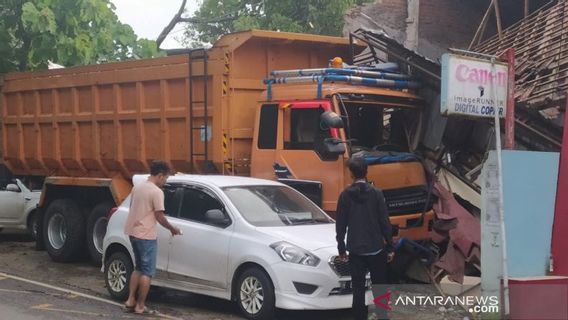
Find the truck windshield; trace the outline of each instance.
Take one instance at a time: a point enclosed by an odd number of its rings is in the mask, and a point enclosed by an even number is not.
[[[298,192],[288,187],[280,186],[240,186],[236,187],[227,187],[222,189],[227,195],[243,217],[250,223],[255,226],[290,226],[306,224],[322,224],[333,223],[333,220],[326,215],[323,211],[305,197]]]
[[[385,107],[367,103],[345,102],[343,113],[347,114],[348,120],[346,128],[346,132],[349,139],[353,139],[351,144],[353,153],[360,151],[383,151],[406,152],[411,151],[412,142],[417,131],[417,125],[419,121],[418,112],[413,109]]]

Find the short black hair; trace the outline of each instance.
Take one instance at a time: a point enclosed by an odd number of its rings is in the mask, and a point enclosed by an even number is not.
[[[166,175],[170,175],[171,171],[170,167],[169,166],[165,161],[158,160],[154,160],[151,162],[150,169],[150,173],[152,176],[156,176],[160,174]]]
[[[348,161],[348,167],[352,174],[355,179],[362,179],[366,178],[368,165],[363,157],[351,157]]]

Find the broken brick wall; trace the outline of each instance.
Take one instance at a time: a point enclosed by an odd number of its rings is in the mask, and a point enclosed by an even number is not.
[[[421,0],[419,9],[418,42],[418,52],[434,60],[438,59],[449,47],[466,48],[473,37],[486,8],[475,4],[468,0]],[[370,4],[356,8],[347,13],[345,20],[344,35],[359,28],[378,30],[382,29],[388,34],[399,42],[404,43],[406,39],[407,19],[407,0],[380,0]]]
[[[474,36],[489,5],[492,0],[419,0],[418,52],[436,61],[448,48],[467,48]],[[344,36],[360,27],[375,31],[383,30],[400,43],[404,43],[407,37],[406,33],[408,12],[408,0],[378,0],[373,3],[352,9],[345,16]],[[522,1],[514,0],[499,0],[503,30],[524,17],[524,6]],[[494,11],[490,13],[483,39],[486,39],[496,34],[497,30]],[[549,0],[531,0],[529,12],[533,12],[549,2]]]

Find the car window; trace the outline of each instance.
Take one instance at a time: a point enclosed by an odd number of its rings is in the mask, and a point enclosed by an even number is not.
[[[283,186],[241,186],[237,187],[227,187],[222,189],[227,195],[243,217],[250,223],[256,226],[289,226],[305,224],[309,224],[332,223],[333,222],[323,211],[301,194],[291,188]]]
[[[164,202],[165,214],[172,217],[178,217],[182,192],[182,189],[176,187],[170,186],[166,186],[163,188],[164,196]]]
[[[207,192],[201,189],[193,188],[184,188],[182,192],[183,193],[179,215],[180,218],[199,222],[208,223],[205,215],[208,210],[216,209],[223,210],[224,206],[215,198]]]

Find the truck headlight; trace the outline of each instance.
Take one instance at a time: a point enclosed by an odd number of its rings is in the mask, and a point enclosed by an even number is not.
[[[315,267],[319,264],[320,260],[319,258],[307,251],[299,247],[284,241],[274,243],[269,246],[277,252],[277,253],[284,261],[293,263]]]

